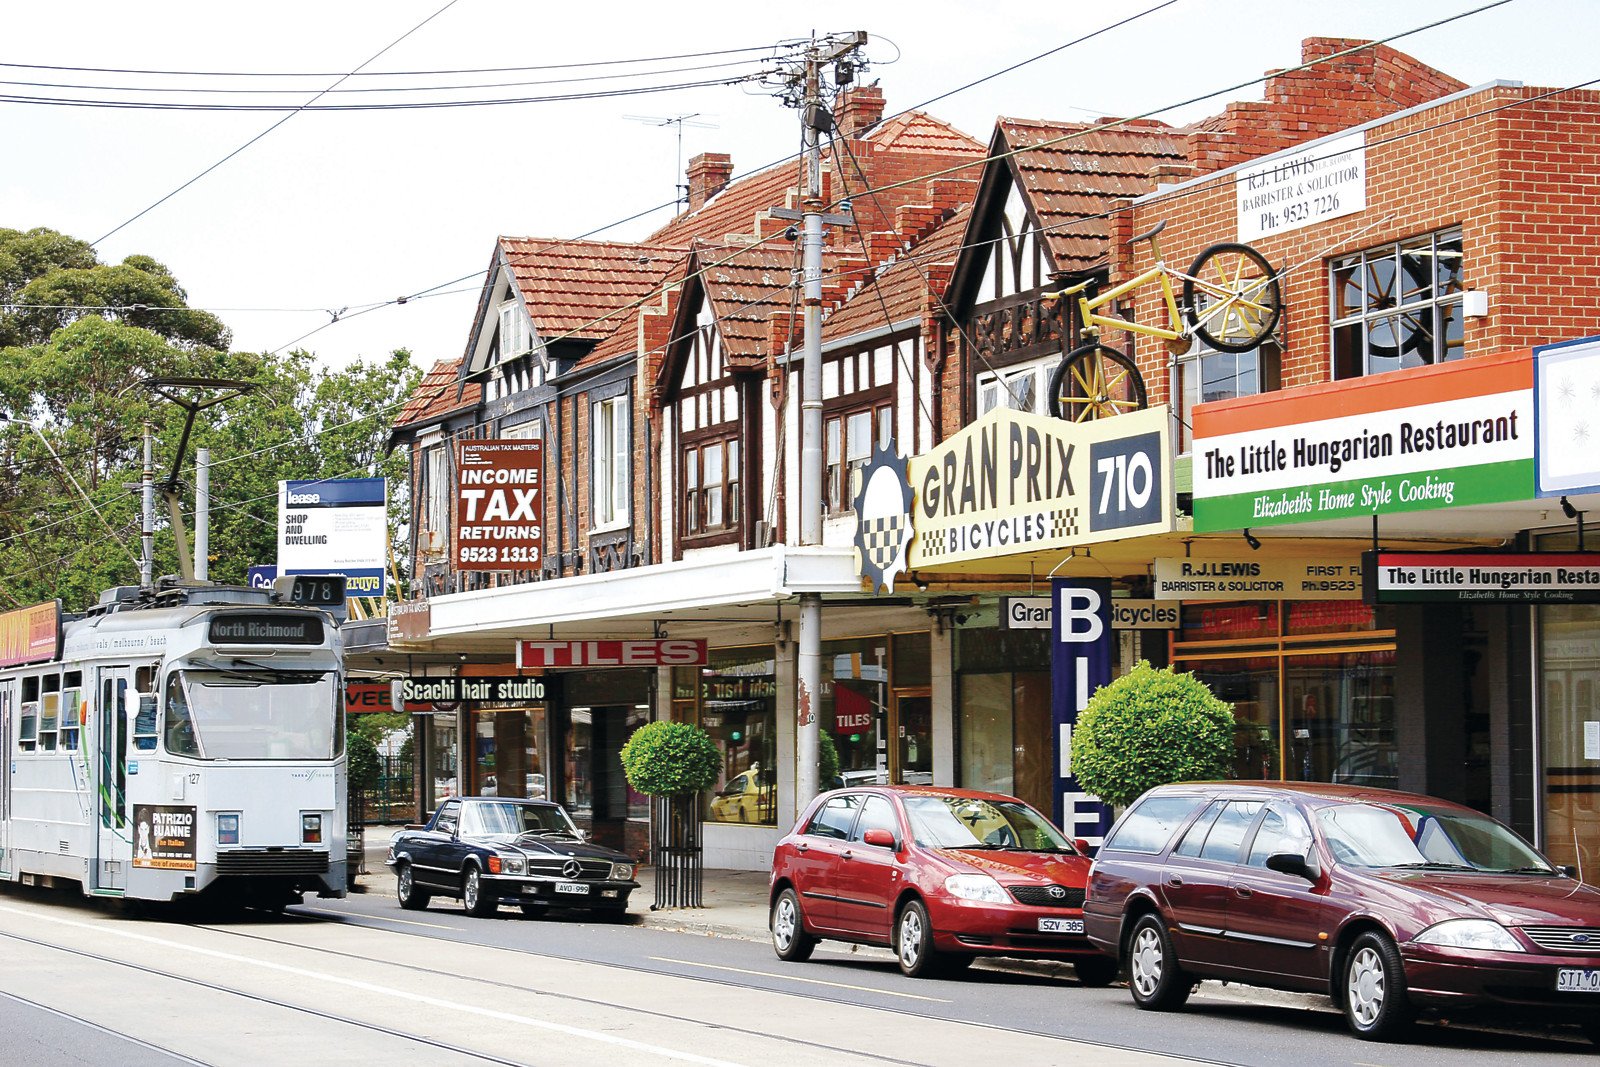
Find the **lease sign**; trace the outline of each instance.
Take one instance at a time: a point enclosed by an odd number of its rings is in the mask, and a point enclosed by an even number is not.
[[[464,440],[457,447],[456,523],[453,540],[457,570],[495,571],[537,568],[542,562],[542,440]]]

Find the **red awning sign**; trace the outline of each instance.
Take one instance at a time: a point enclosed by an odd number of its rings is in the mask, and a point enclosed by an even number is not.
[[[519,643],[517,666],[524,669],[601,668],[685,666],[699,666],[707,663],[707,642],[702,639],[661,639],[653,640],[543,641],[524,641]]]

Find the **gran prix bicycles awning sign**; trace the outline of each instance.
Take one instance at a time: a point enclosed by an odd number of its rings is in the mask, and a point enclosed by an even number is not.
[[[1193,415],[1193,506],[1196,531],[1204,532],[1534,499],[1534,408],[1530,352],[1524,350],[1301,389],[1289,394],[1272,393],[1196,406]]]
[[[1110,540],[1172,531],[1174,522],[1171,484],[1169,410],[1163,406],[1081,423],[1002,408],[991,411],[932,450],[910,460],[914,530],[909,566],[920,569],[1046,550],[1067,549]]]

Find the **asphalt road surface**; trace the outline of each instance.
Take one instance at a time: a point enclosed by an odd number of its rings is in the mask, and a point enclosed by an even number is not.
[[[1459,1027],[1426,1026],[1406,1045],[1354,1041],[1339,1016],[1207,984],[1182,1014],[1158,1015],[1135,1010],[1124,988],[1086,989],[1072,981],[980,965],[955,981],[903,979],[887,953],[824,945],[809,964],[785,965],[757,942],[568,919],[531,920],[508,908],[496,919],[474,919],[444,900],[424,912],[405,912],[384,892],[309,903],[279,918],[263,913],[135,919],[64,893],[0,891],[0,1063],[237,1064],[338,1063],[700,1065],[1014,1064],[1161,1067],[1182,1063],[1334,1065],[1570,1064],[1591,1047],[1574,1032],[1541,1037]]]

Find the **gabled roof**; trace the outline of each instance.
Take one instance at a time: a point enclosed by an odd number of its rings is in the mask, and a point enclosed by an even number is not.
[[[920,111],[909,111],[887,118],[869,132],[866,140],[884,150],[906,150],[922,152],[946,152],[957,155],[982,156],[984,146],[946,121]]]
[[[405,402],[393,423],[394,429],[411,428],[438,421],[455,412],[476,406],[481,399],[481,387],[476,381],[464,381],[460,376],[463,359],[439,360],[429,369]]]
[[[774,313],[797,310],[792,299],[791,270],[799,266],[798,245],[782,244],[733,252],[696,243],[689,260],[690,270],[701,270],[700,282],[715,315],[725,354],[731,366],[756,366],[768,353],[769,317]],[[824,274],[834,269],[833,256],[824,251]]]
[[[617,313],[648,294],[670,264],[681,258],[681,250],[655,244],[500,237],[499,244],[540,337],[597,341],[610,335],[627,316]]]
[[[1106,256],[1110,221],[1103,216],[1113,200],[1151,193],[1157,184],[1151,173],[1160,164],[1184,164],[1187,160],[1187,131],[1147,122],[1097,130],[1112,119],[1093,123],[1069,123],[1000,117],[996,136],[1002,150],[1016,152],[1007,161],[1040,225],[1058,271],[1079,272],[1095,268]]]
[[[614,328],[593,349],[578,360],[573,369],[581,369],[600,364],[617,357],[634,353],[638,347],[637,311],[630,308],[626,313],[615,316],[606,322]],[[646,288],[635,299],[658,305],[664,303],[659,297],[666,288],[681,277],[686,253],[675,252],[670,260],[658,262],[659,271]]]
[[[889,263],[875,279],[854,292],[824,323],[824,342],[897,323],[920,315],[924,307],[925,293],[932,302],[941,300],[952,269],[960,253],[971,207],[964,204],[928,235]]]

